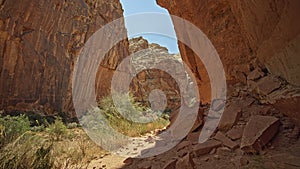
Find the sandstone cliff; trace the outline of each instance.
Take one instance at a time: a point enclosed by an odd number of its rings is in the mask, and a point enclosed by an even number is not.
[[[2,0],[0,8],[0,104],[0,109],[4,109],[7,111],[34,111],[51,115],[55,114],[55,112],[68,112],[62,115],[69,118],[75,115],[67,111],[72,110],[71,87],[71,79],[74,63],[77,58],[79,53],[85,42],[93,33],[109,22],[123,16],[123,10],[118,0],[104,0],[100,1],[82,0],[69,1],[53,0],[44,1],[34,0],[14,1],[16,0]],[[126,56],[128,52],[128,43],[126,39],[117,45],[107,54],[98,71],[98,76],[104,76],[108,80],[100,85],[96,85],[99,97],[106,94],[109,88],[110,79],[121,57]]]
[[[285,85],[290,84],[296,88],[300,86],[300,61],[299,57],[300,53],[299,47],[300,23],[297,21],[300,15],[300,6],[299,1],[289,0],[280,0],[276,1],[270,0],[258,0],[250,1],[244,0],[240,1],[220,0],[215,0],[211,1],[205,0],[172,1],[164,0],[157,0],[158,4],[168,9],[171,14],[184,18],[194,24],[204,32],[209,38],[219,54],[225,69],[228,85],[234,84],[238,82],[250,85],[254,84],[254,88],[258,87],[249,76],[250,73],[252,77],[258,70],[264,74],[274,76],[285,81],[271,91],[264,95],[268,95],[278,89],[281,91],[268,97],[268,103],[275,103],[282,111],[286,111],[286,114],[296,117],[300,120],[299,113],[299,104],[299,89],[286,89]],[[210,102],[210,85],[207,73],[201,62],[190,49],[183,44],[179,43],[180,52],[184,61],[190,66],[198,80],[202,102]],[[247,93],[257,92],[257,89],[249,91]],[[265,87],[271,84],[262,82]],[[194,36],[188,34],[187,37]],[[286,92],[282,92],[282,87]],[[282,101],[286,99],[291,101]],[[294,110],[289,111],[290,108]]]
[[[164,92],[166,96],[166,107],[165,111],[170,112],[179,108],[180,106],[180,90],[178,85],[173,77],[166,72],[162,70],[154,69],[148,69],[152,64],[159,65],[168,70],[174,72],[181,73],[185,73],[180,71],[180,67],[182,67],[182,61],[179,55],[173,54],[169,54],[167,48],[161,46],[157,44],[149,44],[147,40],[141,37],[129,39],[129,50],[132,55],[131,62],[134,67],[131,72],[138,75],[132,79],[131,85],[131,90],[137,101],[146,105],[146,106],[150,106],[149,101],[149,95],[152,90],[158,89]],[[154,98],[154,99],[158,105],[164,103],[161,96],[160,98]]]

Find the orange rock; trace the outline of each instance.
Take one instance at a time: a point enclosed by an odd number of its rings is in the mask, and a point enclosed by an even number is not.
[[[167,162],[163,167],[163,169],[175,169],[176,168],[176,164],[177,160],[171,160]]]
[[[279,119],[276,118],[271,116],[265,116],[255,115],[257,116],[252,116],[249,121],[245,127],[241,142],[241,149],[246,152],[256,152],[262,150],[266,144],[270,141],[277,132],[278,131],[279,123],[280,125]]]
[[[217,148],[217,147],[221,146],[221,142],[214,140],[209,140],[205,142],[197,145],[193,148],[193,152],[196,156],[200,156],[206,154],[208,154],[213,148]]]
[[[233,128],[226,133],[226,134],[230,139],[235,140],[240,139],[242,137],[244,128],[242,127],[237,127]]]
[[[239,145],[239,144],[231,140],[227,137],[226,138],[225,134],[219,131],[215,136],[214,139],[221,141],[223,145],[230,148],[231,149],[236,149]]]
[[[191,153],[190,155],[189,153],[183,157],[178,159],[176,163],[176,168],[179,169],[193,169],[195,165],[191,157]]]
[[[218,129],[222,131],[226,131],[230,129],[236,123],[239,118],[241,114],[241,109],[240,105],[239,105],[235,103],[231,103],[228,107],[226,107],[221,117],[218,127]]]

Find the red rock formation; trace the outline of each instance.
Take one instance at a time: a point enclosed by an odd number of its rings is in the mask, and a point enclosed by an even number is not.
[[[234,65],[238,64],[238,68],[253,58],[258,58],[264,66],[266,66],[271,73],[281,76],[294,85],[300,85],[300,77],[297,75],[300,69],[299,64],[300,60],[296,57],[299,53],[299,39],[300,25],[297,21],[300,14],[300,2],[291,0],[285,0],[275,1],[267,0],[263,1],[257,0],[249,2],[245,0],[239,1],[230,1],[226,0],[218,1],[209,1],[205,0],[195,1],[176,1],[172,2],[165,0],[158,0],[158,4],[168,9],[171,15],[179,16],[191,22],[200,28],[210,39],[220,55],[228,75],[230,76],[235,73],[231,71],[237,71]],[[191,62],[192,56],[186,51],[187,49],[181,43],[180,47],[183,58],[195,67],[195,63]],[[247,70],[238,70],[242,72]]]
[[[101,1],[93,1],[89,0],[81,1],[70,1],[50,0],[46,1],[32,0],[17,1],[11,0],[1,0],[0,23],[0,109],[11,110],[32,111],[36,111],[53,114],[53,111],[63,112],[67,112],[72,108],[71,91],[71,78],[74,62],[85,42],[93,33],[112,20],[122,17],[123,11],[118,0],[109,1],[105,0]],[[127,56],[128,42],[124,40],[117,45],[108,53],[98,71],[98,76],[106,75],[107,80],[107,84],[97,85],[98,96],[105,94],[109,88],[110,78],[119,61],[121,56]],[[68,117],[73,114],[67,113]]]
[[[298,19],[300,15],[300,1],[288,0],[280,0],[276,1],[270,0],[258,0],[250,1],[244,0],[240,1],[220,0],[191,0],[183,1],[177,0],[173,1],[163,0],[157,0],[158,4],[168,9],[171,14],[181,17],[193,23],[205,33],[215,47],[220,56],[222,62],[224,66],[228,83],[235,82],[247,83],[247,75],[257,67],[261,67],[264,71],[280,77],[284,79],[289,83],[296,86],[300,86],[300,60],[298,56],[300,55],[299,45],[300,41],[300,23]],[[183,59],[190,67],[198,79],[198,85],[202,102],[210,102],[210,88],[209,79],[205,69],[201,62],[190,49],[180,42],[179,45],[180,51]],[[259,78],[264,75],[259,72],[254,75],[255,71],[248,79]],[[297,112],[287,114],[298,118]],[[187,33],[187,37],[194,36]],[[298,107],[299,110],[299,105],[292,105]]]
[[[135,68],[132,69],[132,73],[137,73],[136,77],[133,78],[130,88],[137,101],[145,105],[150,107],[149,100],[149,96],[150,92],[156,89],[163,91],[166,96],[166,106],[165,110],[170,112],[175,110],[180,107],[180,90],[178,85],[174,78],[166,72],[161,70],[155,69],[148,69],[149,65],[155,64],[156,65],[160,65],[167,70],[180,74],[180,73],[185,74],[179,71],[182,65],[182,61],[179,56],[181,55],[169,54],[167,49],[157,44],[149,44],[147,40],[143,39],[142,37],[132,38],[134,39],[129,40],[130,45],[129,50],[132,55],[131,62]],[[155,109],[155,103],[159,104],[164,104],[163,96],[158,98],[152,98],[156,102],[152,103]],[[171,60],[163,60],[167,58]],[[138,73],[139,70],[143,70]]]

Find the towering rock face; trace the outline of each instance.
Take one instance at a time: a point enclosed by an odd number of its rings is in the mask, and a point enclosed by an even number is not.
[[[299,96],[300,94],[299,89],[291,89],[291,88],[300,86],[300,61],[299,57],[300,53],[300,23],[298,19],[300,15],[300,1],[290,0],[280,0],[276,1],[270,0],[257,0],[251,1],[243,0],[239,1],[221,0],[191,0],[183,1],[177,0],[173,1],[163,0],[157,0],[158,4],[168,9],[170,14],[178,16],[187,20],[194,24],[206,34],[216,49],[221,59],[226,73],[227,83],[229,86],[234,83],[238,82],[250,85],[254,88],[261,87],[262,82],[253,82],[258,78],[267,74],[273,77],[279,77],[285,81],[276,87],[277,92],[269,93],[264,97],[270,100],[266,102],[277,105],[282,111],[300,121],[299,114]],[[198,79],[198,85],[202,102],[210,102],[210,85],[207,73],[202,63],[188,47],[179,42],[180,51],[183,59],[190,67]],[[283,100],[293,100],[289,104]],[[287,87],[283,85],[287,83],[292,85]],[[269,83],[265,83],[266,87],[271,87]],[[187,33],[187,37],[194,36]],[[293,107],[292,111],[287,107]],[[250,93],[255,91],[253,89]]]
[[[131,59],[131,63],[133,67],[131,71],[132,74],[137,74],[137,76],[133,78],[130,88],[137,101],[144,104],[146,106],[152,106],[152,108],[163,106],[166,100],[165,111],[170,112],[174,111],[180,107],[180,90],[178,85],[175,79],[165,71],[156,69],[149,69],[150,65],[159,65],[167,71],[171,71],[178,74],[175,75],[183,75],[183,80],[185,76],[186,77],[184,72],[180,71],[183,65],[179,54],[169,54],[167,48],[161,46],[157,44],[149,44],[147,40],[143,39],[142,37],[132,38],[134,39],[129,40],[129,50],[132,55]],[[150,103],[149,100],[150,92],[156,89],[163,91],[166,97],[164,101],[162,96],[155,98],[151,98],[156,102]],[[154,105],[156,104],[162,104],[160,105]]]
[[[74,64],[84,44],[93,33],[109,22],[123,16],[123,10],[118,0],[100,0],[96,1],[88,0],[63,1],[59,0],[49,0],[45,1],[33,0],[16,1],[14,0],[1,0],[0,23],[0,109],[10,110],[33,111],[37,111],[47,113],[53,115],[54,112],[67,112],[72,110],[71,87],[71,81]],[[119,43],[106,55],[104,60],[98,70],[98,76],[105,76],[107,80],[104,85],[96,85],[99,97],[107,93],[109,87],[110,79],[118,63],[128,52],[128,42],[125,40]],[[68,117],[72,117],[75,114],[67,113]]]
[[[277,1],[267,0],[262,1],[256,0],[251,2],[244,0],[240,1],[218,0],[210,1],[206,0],[194,1],[196,0],[182,1],[176,0],[171,2],[166,0],[158,0],[158,4],[168,9],[171,14],[181,17],[191,22],[201,29],[209,38],[219,54],[226,71],[228,80],[240,81],[244,81],[247,74],[256,66],[258,61],[271,73],[280,76],[285,79],[290,83],[294,85],[300,86],[300,76],[298,75],[300,71],[299,47],[300,39],[299,41],[300,23],[296,21],[300,15],[300,6],[299,1],[289,0],[281,0]],[[183,60],[189,64],[199,78],[199,84],[201,89],[206,89],[210,87],[207,84],[209,83],[208,77],[200,61],[194,61],[195,57],[192,51],[182,44],[179,45]],[[209,95],[202,90],[203,101],[208,101]]]
[[[251,49],[255,52],[256,56],[262,64],[266,66],[270,73],[280,76],[285,79],[290,83],[297,86],[300,86],[300,60],[299,56],[300,52],[300,22],[298,21],[300,16],[300,2],[292,0],[282,0],[274,1],[270,0],[258,1],[260,0],[250,1],[243,0],[241,1],[230,1],[231,8],[236,17],[239,24],[243,31],[244,38],[248,43]]]

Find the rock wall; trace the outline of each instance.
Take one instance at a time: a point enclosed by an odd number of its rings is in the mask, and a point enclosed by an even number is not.
[[[75,117],[72,111],[71,80],[74,63],[85,42],[93,33],[109,22],[123,16],[123,11],[121,5],[118,0],[103,0],[99,1],[85,0],[66,1],[56,0],[26,0],[22,1],[10,0],[2,0],[0,4],[0,104],[0,108],[9,111],[36,111],[42,114],[54,115],[58,112],[68,112],[63,116],[70,117]],[[126,56],[128,52],[128,41],[124,40],[114,47],[106,56],[98,71],[98,76],[104,75],[107,80],[105,84],[99,85],[96,84],[98,97],[106,94],[109,88],[108,85],[113,72],[122,56]]]
[[[290,0],[279,0],[275,1],[271,0],[257,0],[251,1],[243,0],[239,1],[221,0],[197,0],[179,1],[157,0],[158,4],[167,9],[172,14],[183,18],[193,23],[205,33],[209,38],[219,54],[226,73],[227,83],[229,87],[228,90],[236,90],[231,85],[239,82],[255,90],[247,91],[245,95],[255,93],[254,96],[261,95],[269,101],[260,100],[262,103],[273,104],[277,106],[279,110],[299,121],[299,110],[300,78],[299,74],[300,70],[300,47],[300,22],[297,21],[300,16],[300,1]],[[205,103],[210,101],[210,85],[208,76],[202,63],[189,48],[179,42],[179,46],[182,58],[191,68],[198,80],[198,84],[200,91],[201,100]],[[256,84],[254,75],[259,77],[267,75],[274,79],[283,80],[284,82],[274,88],[273,83],[263,82],[266,78],[263,79],[260,83]],[[259,90],[262,86],[272,90],[266,94]],[[286,100],[292,100],[288,105]],[[187,33],[187,36],[194,36]]]
[[[300,25],[297,21],[300,15],[300,9],[299,1],[289,0],[277,0],[279,1],[266,0],[262,1],[258,0],[253,1],[241,0],[243,1],[215,0],[211,1],[205,0],[173,1],[161,0],[157,0],[158,4],[168,9],[171,14],[181,17],[191,22],[201,29],[208,37],[219,53],[227,74],[227,80],[232,81],[245,82],[247,74],[258,65],[260,65],[272,74],[280,76],[293,85],[300,86],[300,77],[298,72],[300,72],[299,45],[299,39]],[[206,92],[209,87],[209,80],[207,74],[200,61],[196,60],[192,51],[181,43],[179,45],[183,60],[189,64],[198,77],[201,95],[204,102],[209,100],[210,94]]]
[[[244,39],[246,39],[250,47],[255,53],[260,62],[264,64],[270,73],[280,76],[285,79],[290,83],[297,86],[300,86],[300,61],[299,57],[300,51],[300,25],[299,21],[300,13],[300,2],[293,0],[280,0],[274,1],[270,0],[258,1],[260,0],[250,1],[243,0],[241,1],[230,1],[231,8],[237,19],[237,20],[243,31]]]
[[[151,64],[159,65],[166,70],[172,71],[178,75],[182,74],[186,77],[184,73],[179,70],[183,66],[182,61],[180,55],[176,54],[169,54],[167,48],[161,46],[157,44],[149,44],[147,40],[141,37],[129,39],[129,50],[132,55],[131,62],[134,67],[131,73],[137,74],[137,76],[133,78],[130,88],[132,93],[135,97],[137,101],[149,107],[153,104],[153,108],[162,106],[164,103],[163,97],[153,98],[155,102],[151,103],[149,101],[149,96],[150,92],[156,89],[163,91],[166,96],[166,107],[165,111],[170,112],[179,108],[181,99],[180,96],[180,90],[178,85],[174,78],[166,72],[161,70],[155,69],[148,69],[149,65]],[[155,104],[161,104],[156,106]]]

